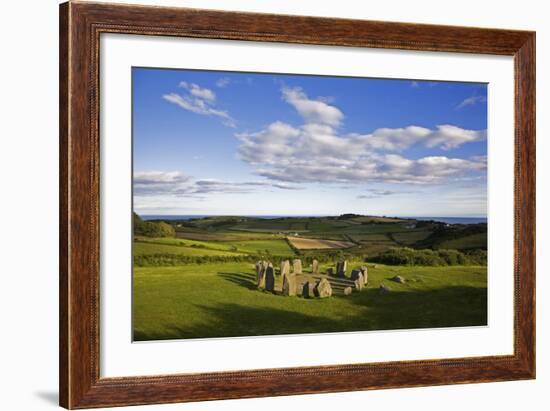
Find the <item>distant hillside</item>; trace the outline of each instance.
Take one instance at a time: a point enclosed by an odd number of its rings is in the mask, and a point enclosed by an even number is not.
[[[459,224],[449,225],[445,225],[441,224],[436,226],[433,232],[429,236],[415,244],[415,248],[448,249],[466,250],[479,249],[487,250],[487,223],[479,223],[481,224],[463,225]]]

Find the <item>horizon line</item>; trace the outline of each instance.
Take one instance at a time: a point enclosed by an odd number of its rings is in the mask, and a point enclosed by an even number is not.
[[[375,217],[398,218],[475,218],[488,218],[488,216],[470,215],[465,216],[453,215],[448,215],[444,216],[442,215],[437,216],[429,215],[387,215],[365,214],[351,213],[329,214],[194,214],[172,213],[165,214],[157,213],[140,213],[136,212],[136,214],[146,216],[194,216],[231,217],[236,217],[240,216],[247,217],[275,216],[286,217],[336,217],[347,214],[354,214],[360,216]]]

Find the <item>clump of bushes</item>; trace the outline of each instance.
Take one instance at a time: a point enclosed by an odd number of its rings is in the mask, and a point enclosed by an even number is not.
[[[289,256],[285,257],[281,256],[273,256],[267,257],[264,255],[239,255],[229,256],[225,255],[199,256],[189,256],[178,254],[157,253],[159,254],[136,255],[133,260],[135,266],[143,267],[164,266],[175,266],[185,264],[199,264],[214,263],[237,262],[247,262],[254,263],[260,260],[270,260],[276,267],[284,260],[288,260],[292,261],[293,257]]]
[[[134,235],[149,237],[159,238],[164,237],[175,237],[176,233],[174,228],[171,225],[161,221],[145,221],[135,213],[133,213],[133,219]]]
[[[423,249],[419,250],[405,247],[406,248],[392,248],[374,257],[369,258],[369,261],[390,265],[408,265],[431,266],[462,265],[487,265],[487,253],[483,250],[477,250],[465,253],[455,250],[439,250]]]

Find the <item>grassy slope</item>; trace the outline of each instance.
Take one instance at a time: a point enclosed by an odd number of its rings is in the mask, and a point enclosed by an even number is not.
[[[257,291],[254,284],[254,270],[250,263],[225,263],[221,264],[188,265],[176,267],[135,268],[133,317],[136,340],[213,337],[347,331],[482,325],[486,324],[486,267],[380,267],[369,271],[369,287],[362,292],[348,297],[335,297],[323,300],[314,300],[277,296]],[[386,295],[380,295],[376,289],[381,283],[388,285],[393,291]],[[397,274],[402,275],[408,280],[406,284],[397,284],[388,279]]]
[[[438,248],[447,249],[459,249],[486,248],[487,246],[487,233],[480,233],[478,234],[474,234],[456,239],[448,240],[441,242],[438,246]]]
[[[231,241],[200,241],[187,239],[161,238],[154,238],[150,239],[139,239],[135,243],[135,255],[160,254],[178,254],[190,256],[232,255],[253,254],[259,254],[269,250],[271,255],[286,256],[292,256],[294,253],[286,241],[281,239],[267,240]]]
[[[213,249],[197,248],[172,245],[160,244],[148,242],[134,242],[134,255],[137,256],[161,254],[174,255],[179,254],[187,256],[223,256],[242,255],[243,253]]]

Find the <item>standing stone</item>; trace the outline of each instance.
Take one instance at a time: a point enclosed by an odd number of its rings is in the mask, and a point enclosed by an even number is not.
[[[274,271],[273,267],[268,265],[268,266],[265,271],[265,290],[268,291],[273,292],[275,288],[275,282]]]
[[[326,272],[328,274],[326,275],[333,276],[334,274],[334,270],[331,266],[330,268],[328,268]]]
[[[293,274],[287,274],[283,276],[282,294],[286,296],[295,296],[296,294],[296,276]]]
[[[347,296],[351,295],[352,293],[352,288],[348,286],[344,288],[344,295]]]
[[[364,281],[363,277],[361,273],[359,273],[357,278],[354,282],[355,284],[355,288],[360,291],[364,288]]]
[[[364,285],[367,285],[368,281],[368,270],[367,266],[362,266],[360,269],[363,276],[364,281]]]
[[[312,283],[308,282],[307,282],[303,284],[302,289],[302,297],[305,298],[312,298],[315,296],[314,291],[314,286]]]
[[[260,289],[265,287],[265,269],[264,262],[259,260],[256,264],[257,285]]]
[[[329,281],[327,279],[323,278],[319,280],[315,286],[314,291],[315,296],[316,296],[320,298],[326,298],[332,296],[332,288]]]
[[[360,274],[361,276],[361,271],[359,269],[355,269],[351,271],[350,279],[353,281],[356,281],[359,277]]]
[[[347,262],[348,261],[344,260],[337,263],[337,267],[336,272],[337,270],[337,276],[341,277],[345,277],[345,275],[347,268]]]
[[[290,272],[290,265],[289,260],[285,260],[281,262],[280,275],[284,277],[284,276],[289,274]]]
[[[315,258],[312,263],[312,274],[319,274],[319,264],[317,260]]]
[[[302,272],[302,264],[301,259],[294,259],[293,262],[293,270],[294,274],[301,274]]]

